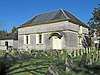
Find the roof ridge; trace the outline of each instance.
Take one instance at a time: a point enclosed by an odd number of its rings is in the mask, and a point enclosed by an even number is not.
[[[60,9],[61,11],[68,20],[69,18],[69,16],[68,18],[64,10],[65,9]]]

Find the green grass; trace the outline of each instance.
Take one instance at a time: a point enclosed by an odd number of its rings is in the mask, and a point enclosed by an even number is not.
[[[61,59],[61,55],[59,51],[59,55],[60,59],[58,60],[53,60],[54,55],[52,54],[46,57],[47,56],[42,55],[42,57],[38,58],[32,58],[27,52],[26,54],[23,58],[25,59],[21,60],[16,60],[13,64],[13,62],[5,62],[5,64],[9,64],[10,63],[10,65],[9,69],[6,70],[7,74],[16,75],[46,75],[47,71],[48,71],[48,67],[53,66],[54,66],[57,71],[58,71],[59,75],[100,75],[100,71],[99,73],[100,67],[100,58],[99,61],[94,63],[93,65],[84,67],[85,68],[80,68],[78,65],[81,60],[81,56],[82,58],[81,54],[80,56],[72,57],[73,61],[73,67],[72,71],[67,72],[63,69],[65,69],[65,63],[64,63],[65,61]],[[94,53],[95,55],[95,52],[93,52],[91,53],[90,52],[87,56],[88,60],[91,56],[92,53]],[[64,57],[66,57],[68,55],[66,51],[64,53]]]

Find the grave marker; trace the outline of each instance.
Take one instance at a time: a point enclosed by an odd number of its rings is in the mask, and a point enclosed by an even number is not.
[[[80,67],[84,67],[86,65],[86,61],[87,57],[86,53],[84,53],[79,64]]]
[[[72,70],[73,64],[72,60],[70,55],[68,55],[65,62],[66,66],[66,70],[67,72],[71,70]]]

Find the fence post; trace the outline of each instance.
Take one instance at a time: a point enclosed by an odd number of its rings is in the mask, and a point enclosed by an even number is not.
[[[76,50],[74,50],[74,57],[76,57]]]

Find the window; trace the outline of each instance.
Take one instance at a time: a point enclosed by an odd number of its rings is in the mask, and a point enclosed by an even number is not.
[[[28,34],[26,37],[26,44],[28,44]]]
[[[43,44],[43,34],[36,34],[36,44]]]
[[[24,44],[30,44],[30,35],[24,35]]]
[[[42,36],[43,35],[39,34],[39,43],[42,43]]]

